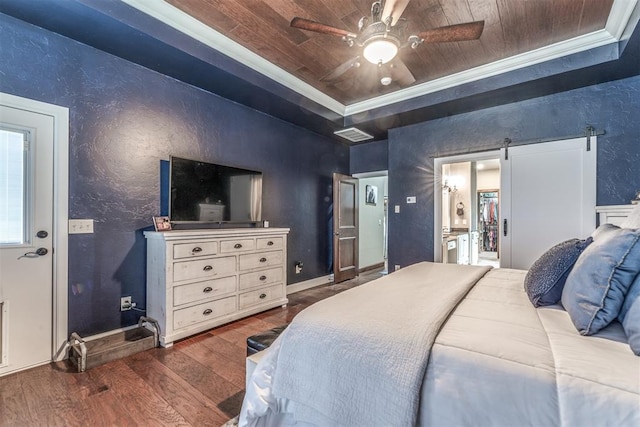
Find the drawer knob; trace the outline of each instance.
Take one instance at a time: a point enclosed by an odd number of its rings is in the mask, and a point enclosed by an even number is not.
[[[213,267],[211,265],[207,265],[202,269],[205,271],[209,271],[213,270]]]
[[[266,244],[269,246],[273,246],[274,244],[274,242],[272,241],[270,241]]]
[[[208,287],[210,286],[206,287],[203,290],[204,293],[207,293],[212,292],[213,288],[212,290],[212,287]]]
[[[213,310],[212,312],[212,309],[207,309],[203,311],[203,315],[207,316],[211,314],[212,314]]]
[[[264,275],[263,275],[259,277],[260,282],[261,281],[264,281],[268,278]]]
[[[261,257],[263,258],[260,258],[259,262],[263,263],[267,262],[267,259],[265,257]]]
[[[200,247],[195,247],[192,249],[192,253],[197,253],[202,252],[202,248]]]
[[[235,249],[239,249],[242,248],[242,244],[238,243],[237,242],[234,246]]]
[[[261,293],[263,294],[260,294],[259,298],[262,299],[266,298],[267,295],[265,293]]]

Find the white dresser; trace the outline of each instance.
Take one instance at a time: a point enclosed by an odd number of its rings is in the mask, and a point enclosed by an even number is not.
[[[147,315],[157,320],[161,328],[160,342],[163,347],[171,346],[174,341],[240,318],[278,306],[287,305],[286,286],[287,236],[289,228],[247,228],[243,229],[184,230],[144,233],[147,240]]]

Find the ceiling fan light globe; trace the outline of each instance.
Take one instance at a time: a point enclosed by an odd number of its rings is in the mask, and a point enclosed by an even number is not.
[[[385,64],[393,59],[396,55],[398,51],[398,45],[389,39],[375,39],[370,41],[364,46],[363,55],[368,61],[374,64]]]

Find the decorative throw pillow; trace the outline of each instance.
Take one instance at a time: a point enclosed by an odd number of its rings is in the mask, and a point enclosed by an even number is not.
[[[619,314],[618,319],[622,324],[628,339],[629,344],[634,354],[640,356],[640,275],[638,273],[626,296]]]
[[[561,300],[563,305],[569,314],[575,326],[582,335],[590,335],[595,333],[606,326],[618,316],[626,294],[630,286],[640,270],[640,230],[626,229],[618,229],[608,233],[604,236],[598,238],[581,254],[567,278]]]
[[[546,252],[532,265],[527,274],[524,281],[524,288],[530,300],[535,307],[550,305],[558,303],[561,298],[566,279],[574,264],[584,249],[594,240],[590,237],[582,240],[576,238],[565,241],[554,246]]]
[[[605,238],[609,234],[607,233],[613,232],[620,229],[620,227],[612,224],[606,223],[605,224],[601,224],[591,235],[594,241],[598,240],[601,238]]]

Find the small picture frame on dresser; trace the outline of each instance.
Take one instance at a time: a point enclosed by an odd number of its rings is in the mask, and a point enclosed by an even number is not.
[[[171,222],[170,221],[168,216],[159,216],[157,217],[153,217],[153,220],[155,231],[158,232],[164,231],[168,231],[172,230]]]

